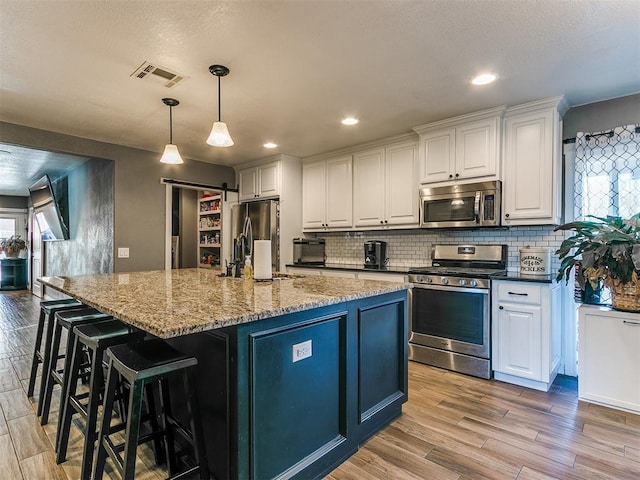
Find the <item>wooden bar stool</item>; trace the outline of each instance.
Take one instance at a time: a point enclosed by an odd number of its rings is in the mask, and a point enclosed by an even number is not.
[[[70,355],[60,354],[60,345],[63,328],[67,330],[66,352],[71,352],[74,339],[72,327],[103,320],[114,318],[93,308],[89,307],[82,309],[57,312],[54,317],[54,330],[51,342],[50,353],[48,360],[46,364],[49,366],[48,370],[43,371],[43,376],[46,376],[45,390],[40,392],[41,418],[41,425],[47,425],[53,389],[56,383],[63,387],[65,375],[69,372],[70,359]],[[64,359],[64,365],[62,369],[58,371],[57,364],[59,359]],[[66,394],[63,389],[60,399],[64,399]]]
[[[40,312],[32,361],[28,388],[27,393],[27,397],[32,397],[34,393],[37,372],[39,364],[44,362],[47,354],[47,349],[50,345],[51,337],[53,330],[48,328],[48,326],[56,312],[84,307],[82,303],[75,299],[65,299],[61,300],[42,301],[40,304]],[[45,351],[42,350],[42,340],[45,329],[47,325],[47,338],[45,341]],[[40,388],[41,392],[44,387],[43,383]]]
[[[144,333],[118,320],[113,319],[74,327],[73,331],[75,336],[73,351],[68,353],[71,357],[69,373],[66,380],[64,390],[67,396],[61,400],[61,413],[58,418],[56,449],[57,453],[56,462],[60,464],[66,460],[70,429],[73,415],[79,413],[85,422],[85,433],[84,446],[80,479],[90,479],[95,442],[97,435],[96,429],[98,410],[104,390],[103,361],[106,348],[120,344],[141,341]],[[90,378],[87,391],[83,393],[78,393],[78,382],[84,369],[83,360],[83,348],[87,348],[90,354]],[[150,415],[155,418],[156,412],[152,405]]]
[[[111,457],[117,469],[124,480],[133,480],[135,476],[135,466],[137,446],[159,434],[163,435],[170,479],[182,478],[197,472],[202,480],[209,479],[208,466],[204,447],[202,429],[194,378],[197,359],[182,354],[161,340],[155,339],[132,345],[121,345],[108,348],[106,352],[108,368],[103,407],[103,415],[97,439],[97,453],[94,461],[92,478],[97,479],[102,478],[107,455]],[[144,386],[159,381],[163,431],[140,436],[141,418],[141,410]],[[170,374],[182,374],[184,392],[187,399],[186,406],[191,429],[184,428],[172,414],[167,378]],[[130,383],[128,416],[126,424],[111,426],[111,415],[119,374]],[[177,433],[192,446],[196,464],[177,474],[177,459],[173,435]],[[110,436],[126,428],[124,444],[115,444]]]

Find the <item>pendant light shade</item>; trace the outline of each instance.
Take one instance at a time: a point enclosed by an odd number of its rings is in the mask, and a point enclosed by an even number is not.
[[[160,160],[161,163],[170,164],[180,164],[184,163],[184,162],[178,150],[177,146],[173,144],[172,139],[172,107],[179,105],[179,101],[174,99],[168,98],[163,98],[162,100],[165,105],[169,106],[170,110],[170,141],[165,147],[163,154]]]
[[[161,163],[172,164],[180,164],[184,163],[183,159],[181,158],[180,154],[176,145],[172,144],[166,144],[163,154],[161,158]]]
[[[234,143],[229,133],[226,123],[221,121],[221,102],[220,87],[221,77],[228,75],[229,70],[226,66],[218,65],[212,65],[208,68],[211,74],[218,77],[218,120],[214,123],[210,134],[206,142],[209,145],[217,147],[228,147],[234,145]]]

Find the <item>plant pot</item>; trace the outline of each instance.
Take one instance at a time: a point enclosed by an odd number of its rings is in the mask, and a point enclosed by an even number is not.
[[[640,282],[632,282],[626,284],[618,283],[611,288],[612,298],[612,308],[618,310],[632,312],[640,312]]]
[[[6,248],[5,247],[4,252],[7,258],[19,258],[20,252],[20,250],[15,250],[11,248]]]
[[[581,291],[581,299],[582,303],[586,304],[590,304],[597,305],[601,304],[602,287],[602,283],[599,279],[595,289],[590,283],[592,282],[586,281],[584,290]]]

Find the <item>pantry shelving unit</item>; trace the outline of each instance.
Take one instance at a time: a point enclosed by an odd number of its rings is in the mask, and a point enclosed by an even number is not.
[[[222,202],[221,195],[217,193],[213,194],[209,192],[200,192],[198,200],[198,258],[199,266],[203,268],[209,268],[220,265],[222,256],[221,248],[222,230]]]

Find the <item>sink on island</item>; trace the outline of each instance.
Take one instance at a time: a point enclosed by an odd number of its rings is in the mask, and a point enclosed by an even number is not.
[[[407,400],[407,379],[408,285],[377,281],[291,275],[276,275],[273,281],[263,282],[220,276],[217,270],[184,269],[174,270],[41,278],[43,283],[153,335],[164,339],[176,348],[198,359],[199,396],[208,460],[212,474],[219,479],[321,478],[356,451],[362,442],[402,413],[402,404]],[[180,390],[177,383],[173,389],[179,398]]]

